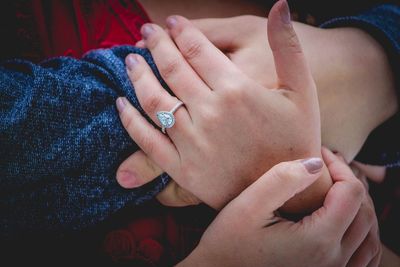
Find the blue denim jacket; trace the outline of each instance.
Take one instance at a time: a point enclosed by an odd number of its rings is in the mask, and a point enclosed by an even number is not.
[[[82,229],[98,222],[126,205],[138,205],[152,198],[165,187],[170,178],[165,173],[154,181],[140,188],[128,190],[122,188],[116,183],[115,175],[117,168],[122,161],[138,149],[121,125],[115,106],[115,101],[118,96],[126,96],[143,114],[125,70],[124,58],[130,53],[137,53],[144,56],[161,82],[166,87],[160,76],[148,51],[130,46],[122,46],[109,49],[92,51],[79,60],[64,57],[51,59],[38,65],[19,60],[0,63],[0,237],[41,231],[62,233],[66,231]],[[400,12],[398,6],[384,5],[359,16],[342,18],[328,22],[325,26],[363,25],[364,29],[374,34],[378,33],[392,60],[395,76],[399,77]],[[365,158],[367,163],[399,164],[400,154],[399,135],[390,135],[396,129],[390,128],[382,132],[384,138],[375,140],[377,150],[365,155],[372,155]]]

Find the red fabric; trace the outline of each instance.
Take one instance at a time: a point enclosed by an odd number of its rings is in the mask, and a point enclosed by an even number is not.
[[[175,250],[177,245],[176,242],[179,234],[177,224],[170,214],[167,213],[162,215],[156,215],[148,217],[139,217],[133,220],[125,227],[109,232],[104,239],[103,250],[113,261],[118,262],[124,261],[133,262],[140,260],[142,262],[155,264],[159,263],[163,258],[171,261],[175,260],[176,251]]]
[[[149,18],[139,3],[132,0],[98,0],[86,1],[82,0],[62,1],[50,1],[32,0],[20,4],[16,12],[16,16],[26,20],[22,23],[18,31],[27,31],[23,28],[29,28],[29,31],[34,31],[25,42],[30,42],[36,45],[26,46],[37,51],[21,51],[21,55],[34,55],[39,60],[51,57],[66,55],[78,58],[91,49],[102,48],[108,48],[115,45],[128,44],[134,45],[137,41],[141,39],[140,28],[144,23],[149,22]]]

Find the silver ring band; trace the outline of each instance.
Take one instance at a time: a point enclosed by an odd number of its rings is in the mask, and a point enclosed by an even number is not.
[[[184,103],[180,101],[169,111],[160,111],[156,114],[159,121],[162,127],[162,131],[165,135],[167,127],[168,128],[172,128],[175,123],[175,118],[173,114],[177,111],[178,108],[184,105]]]

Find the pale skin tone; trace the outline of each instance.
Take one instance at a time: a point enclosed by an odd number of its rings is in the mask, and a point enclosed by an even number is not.
[[[360,132],[367,132],[371,130],[369,129],[376,127],[377,123],[377,121],[382,120],[383,120],[389,116],[393,111],[397,109],[397,103],[395,103],[386,108],[389,106],[385,105],[386,109],[382,109],[388,112],[380,113],[377,117],[375,121],[371,122],[371,121],[366,124],[365,128],[361,127],[362,131]],[[148,171],[148,173],[149,177],[154,174],[161,171],[152,161],[147,158],[145,154],[139,153],[137,153],[136,157],[131,157],[134,159],[132,165],[136,164],[140,165],[140,160],[143,164],[143,162],[147,162],[147,164],[151,166],[150,171]],[[187,204],[188,203],[195,203],[197,198],[193,198],[193,196],[189,194],[184,193],[177,197],[179,201],[179,198],[184,198]],[[252,75],[257,75],[257,73],[252,73],[250,69],[247,70],[247,72],[245,68],[244,72],[253,79]],[[383,98],[389,100],[388,96],[392,93],[390,89],[386,93],[382,93]],[[363,139],[359,137],[365,135],[365,133],[356,133],[355,136],[359,139]],[[178,192],[179,195],[180,190],[175,184],[175,187],[172,187],[175,192]],[[347,154],[346,158],[351,158],[355,152],[350,152],[352,153]],[[360,37],[365,37],[364,34],[359,32],[358,35]],[[361,145],[356,143],[358,142],[352,142],[357,144],[353,147],[356,147]],[[220,40],[213,40],[212,38],[210,39],[214,42],[218,42]],[[234,62],[235,60],[236,59],[231,56],[230,57]],[[324,113],[322,108],[321,115],[322,117]],[[207,25],[208,22],[203,23],[203,25]],[[322,118],[323,126],[324,124],[324,119]],[[355,148],[352,149],[358,151],[359,148],[353,149]],[[388,101],[387,100],[386,104],[392,102]],[[336,142],[338,143],[340,148],[340,142]],[[321,97],[320,98],[320,102],[322,102]],[[356,112],[354,112],[354,114],[359,114]],[[324,138],[324,134],[322,134],[323,139]],[[384,60],[381,62],[386,63]],[[243,52],[241,55],[245,55]],[[385,72],[389,74],[391,73],[389,72]],[[390,81],[390,76],[389,79],[386,79]],[[208,34],[211,36],[210,32]],[[245,58],[247,57],[241,57],[243,58],[241,59]],[[391,98],[392,100],[396,98]],[[199,26],[200,28],[201,30],[201,26]],[[394,89],[392,88],[388,87],[391,89]],[[331,128],[334,130],[336,129]],[[171,189],[171,187],[168,188]],[[266,76],[268,75],[263,75]],[[324,125],[323,128],[324,130]]]
[[[301,161],[295,161],[282,163],[275,166],[261,177],[224,208],[206,231],[196,249],[183,261],[177,266],[311,266],[378,266],[382,251],[379,245],[378,226],[374,211],[373,204],[359,180],[354,176],[342,157],[338,157],[328,150],[324,148],[323,157],[331,174],[334,184],[329,191],[322,207],[309,216],[296,223],[285,219],[276,214],[276,210],[295,194],[300,192],[318,178],[318,173],[311,174],[302,166]]]
[[[312,27],[299,23],[294,23],[294,27],[304,48],[304,52],[308,60],[312,74],[317,85],[321,116],[321,125],[322,143],[333,150],[341,152],[348,162],[353,159],[372,130],[397,111],[397,103],[392,74],[384,51],[374,39],[359,29],[352,28],[322,29]],[[267,19],[253,16],[243,16],[234,18],[197,20],[193,23],[219,48],[247,75],[267,87],[276,84],[276,76],[271,51],[268,45],[266,31]],[[128,188],[139,186],[153,179],[162,173],[161,169],[157,166],[141,152],[137,152],[125,161],[120,167],[117,173],[121,185]],[[199,203],[197,199],[172,182],[157,198],[166,205],[182,206]],[[168,12],[180,12],[180,8],[173,5],[162,6],[164,2],[157,3],[158,11],[152,11],[152,2],[147,6],[144,0],[145,7],[149,8],[151,17],[157,21],[163,20]],[[255,10],[266,10],[265,6],[254,7],[260,3],[246,3],[244,7],[240,7],[249,13],[259,15]],[[240,9],[234,10],[234,4],[230,3],[230,8],[221,8],[221,13],[210,14],[214,16],[235,15]],[[195,18],[207,16],[201,8],[192,8],[198,13],[189,13],[190,17]],[[130,180],[126,174],[130,172],[135,174],[135,181]],[[376,172],[372,173],[363,169],[370,177],[376,177]],[[216,7],[212,8],[213,12],[217,12],[221,1]],[[384,172],[381,167],[379,179],[380,181]],[[195,7],[195,1],[190,4]],[[143,41],[138,44],[144,45]]]
[[[168,137],[153,127],[124,99],[117,101],[122,122],[131,136],[147,156],[173,177],[178,184],[212,207],[219,209],[272,166],[284,160],[314,156],[320,156],[321,141],[319,109],[316,87],[287,13],[268,24],[268,38],[273,54],[278,80],[274,87],[266,87],[255,82],[233,64],[226,56],[213,46],[207,38],[187,20],[180,16],[171,17],[168,24],[171,37],[161,28],[156,25],[145,25],[142,30],[146,47],[150,50],[162,76],[176,96],[186,104],[180,108],[175,112],[176,122],[173,128],[167,129]],[[136,90],[136,94],[141,105],[154,122],[160,124],[155,113],[161,110],[168,110],[175,106],[178,101],[162,88],[144,59],[137,55],[127,56],[128,73]],[[314,210],[322,203],[324,196],[331,184],[331,180],[325,167],[320,178],[306,191],[285,204],[284,210],[290,212]]]

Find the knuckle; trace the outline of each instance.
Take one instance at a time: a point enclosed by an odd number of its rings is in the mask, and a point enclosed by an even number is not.
[[[297,36],[297,35],[293,29],[292,27],[291,29],[288,33],[287,43],[288,47],[292,52],[297,53],[302,53],[302,51],[299,40]]]
[[[157,94],[152,94],[146,98],[144,102],[143,107],[147,112],[151,114],[155,112],[157,109],[158,111],[160,106],[161,100],[161,96]]]
[[[173,59],[162,65],[158,66],[161,74],[163,77],[163,78],[167,80],[176,73],[177,73],[180,65],[180,63],[178,59]]]
[[[150,155],[153,154],[155,146],[154,148],[154,145],[155,141],[153,137],[152,139],[150,134],[143,134],[136,140],[139,145],[140,143],[140,146],[146,153]]]
[[[224,80],[224,88],[223,97],[225,104],[229,105],[229,106],[238,104],[246,99],[246,89],[244,89],[248,86],[240,79],[232,79],[232,77],[225,79]]]
[[[182,45],[182,53],[187,60],[191,60],[197,58],[201,56],[203,49],[203,45],[196,41],[188,41]]]
[[[354,182],[352,182],[351,191],[351,195],[356,199],[363,199],[361,198],[365,197],[365,189],[362,183],[358,180],[354,180]]]
[[[375,218],[375,212],[373,208],[368,205],[368,206],[365,207],[365,217],[367,222],[371,224],[374,222]]]
[[[374,256],[380,253],[381,247],[380,243],[378,239],[374,239],[372,244],[371,247],[371,252],[373,256],[374,254]]]
[[[290,182],[295,175],[295,170],[293,170],[293,166],[290,163],[286,162],[281,162],[273,167],[271,170],[271,172],[272,176],[279,180],[283,183],[290,183]]]
[[[225,94],[226,103],[229,104],[235,104],[239,102],[243,99],[243,90],[238,88],[239,87],[233,87],[229,89],[228,89]]]
[[[203,109],[203,111],[201,115],[203,119],[210,128],[211,126],[211,129],[214,129],[214,127],[220,127],[221,123],[223,119],[219,112],[216,111],[212,109]]]

